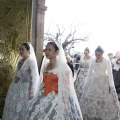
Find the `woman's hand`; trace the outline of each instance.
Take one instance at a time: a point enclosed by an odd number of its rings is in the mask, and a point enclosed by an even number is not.
[[[34,95],[32,91],[30,91],[29,94],[29,100],[33,99]]]

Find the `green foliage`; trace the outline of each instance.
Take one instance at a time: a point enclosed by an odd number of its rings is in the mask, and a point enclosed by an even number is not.
[[[19,53],[19,47],[22,42],[24,42],[31,41],[31,37],[30,33],[31,29],[31,19],[32,1],[30,0],[0,0],[0,117],[1,119],[4,104],[4,100],[8,89],[11,82],[12,82],[18,59]]]

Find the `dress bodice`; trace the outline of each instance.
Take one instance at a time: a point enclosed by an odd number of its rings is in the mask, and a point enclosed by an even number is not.
[[[80,70],[82,68],[87,68],[88,69],[91,61],[91,57],[89,60],[84,60],[84,58],[82,58],[80,62],[80,67],[79,65]]]
[[[29,65],[27,66],[24,65],[27,64],[21,61],[18,62],[17,71],[15,77],[15,83],[19,82],[19,80],[22,80],[23,84],[25,82],[30,82],[32,79],[30,66]],[[26,68],[24,70],[23,66],[23,64]]]
[[[32,90],[36,95],[37,89],[39,85],[38,80],[39,82],[39,77],[38,68],[35,60],[29,57],[26,61],[22,62],[21,58],[18,63],[17,68],[14,79],[13,83],[17,83],[26,84],[28,83],[29,85],[29,89],[32,93]]]
[[[18,64],[18,70],[20,70],[22,66],[24,63],[25,62],[19,61]]]
[[[94,74],[99,75],[106,75],[107,66],[105,60],[103,59],[104,60],[100,63],[96,63],[96,61],[94,61],[93,70],[94,70]]]
[[[44,88],[45,96],[46,96],[53,91],[57,94],[58,92],[58,77],[56,71],[56,69],[55,69],[48,71],[49,72],[44,71],[43,78],[44,84]]]

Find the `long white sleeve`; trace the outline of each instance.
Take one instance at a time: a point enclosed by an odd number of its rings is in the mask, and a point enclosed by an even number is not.
[[[109,80],[110,87],[115,87],[113,77],[112,71],[112,67],[111,63],[109,59],[106,59],[107,68],[107,72]]]
[[[93,68],[95,59],[92,59],[90,65],[88,72],[87,78],[88,78],[92,75],[93,71]]]

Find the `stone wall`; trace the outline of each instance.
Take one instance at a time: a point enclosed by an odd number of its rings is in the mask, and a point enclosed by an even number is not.
[[[10,84],[13,79],[13,77],[15,70],[19,54],[19,47],[22,42],[32,41],[31,40],[31,21],[32,1],[30,0],[0,0],[0,119],[2,115],[3,105],[4,107],[4,101],[8,88]]]

